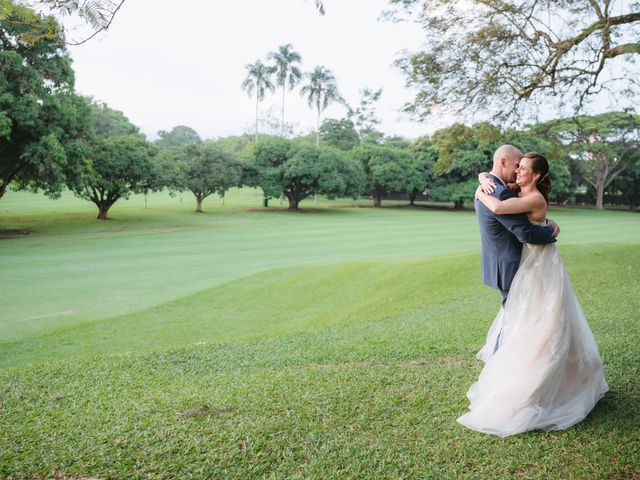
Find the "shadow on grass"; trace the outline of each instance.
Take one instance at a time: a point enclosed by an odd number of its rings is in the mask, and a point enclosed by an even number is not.
[[[585,425],[610,430],[614,428],[618,428],[622,430],[638,430],[638,426],[636,419],[640,411],[640,399],[637,393],[616,390],[618,391],[609,391],[605,395],[596,405],[585,420]]]
[[[19,238],[27,235],[31,233],[31,230],[21,229],[0,229],[0,240],[5,239],[10,239]]]

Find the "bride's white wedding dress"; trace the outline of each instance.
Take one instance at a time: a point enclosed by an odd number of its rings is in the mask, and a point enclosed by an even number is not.
[[[603,366],[594,337],[587,323],[555,244],[542,245],[524,244],[519,270],[512,283],[504,309],[500,310],[489,331],[485,345],[476,356],[486,363],[478,380],[466,393],[470,401],[469,412],[458,418],[458,422],[471,429],[503,437],[534,429],[563,430],[584,419],[608,390],[603,371]]]

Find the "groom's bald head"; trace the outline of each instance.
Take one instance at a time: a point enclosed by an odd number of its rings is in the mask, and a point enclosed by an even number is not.
[[[495,151],[493,159],[493,167],[492,171],[501,177],[506,182],[515,182],[516,173],[522,154],[519,149],[511,145],[506,144],[501,146]]]

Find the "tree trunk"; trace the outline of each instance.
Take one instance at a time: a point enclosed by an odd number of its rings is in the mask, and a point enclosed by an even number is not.
[[[381,206],[382,199],[382,195],[372,195],[373,202],[373,206],[376,208],[380,208]]]
[[[99,213],[97,217],[97,219],[102,220],[108,220],[107,216],[108,210],[109,210],[111,205],[105,202],[106,203],[101,203],[97,205],[99,209]]]
[[[460,198],[454,202],[454,209],[462,209],[464,204],[464,199],[462,198]]]
[[[299,202],[300,201],[296,198],[292,196],[287,195],[287,200],[288,198],[289,205],[288,209],[291,210],[298,210]]]
[[[144,194],[144,208],[147,209],[148,209],[148,198],[147,198],[148,196],[146,192]]]
[[[202,206],[203,197],[201,196],[196,195],[196,212],[203,213]]]
[[[419,193],[420,192],[416,189],[415,188],[412,192],[408,193],[409,203],[411,206],[415,206],[415,201]]]
[[[598,183],[597,187],[596,188],[596,203],[595,205],[596,209],[603,210],[604,185],[603,183]]]

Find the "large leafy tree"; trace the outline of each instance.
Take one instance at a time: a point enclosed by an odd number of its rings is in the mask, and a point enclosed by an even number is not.
[[[80,175],[75,176],[67,185],[76,196],[92,202],[99,208],[98,219],[105,220],[112,205],[120,199],[129,197],[131,193],[143,193],[148,190],[162,187],[155,173],[153,159],[156,149],[140,136],[130,135],[113,137],[97,137],[85,148],[85,155],[91,161]]]
[[[596,193],[595,207],[599,209],[603,208],[605,191],[615,178],[631,165],[635,152],[640,146],[640,116],[625,112],[611,112],[593,116],[582,115],[571,118],[551,121],[535,126],[535,130],[541,134],[554,138],[565,145],[572,156],[579,160],[584,180],[595,189]]]
[[[273,67],[263,64],[259,59],[255,63],[245,65],[248,74],[242,83],[242,88],[250,97],[255,91],[256,99],[256,117],[254,141],[257,142],[258,138],[259,112],[259,104],[264,98],[267,91],[274,92],[274,86],[271,78],[274,72]]]
[[[196,212],[202,212],[202,204],[203,200],[215,193],[223,197],[226,191],[241,184],[243,173],[243,166],[233,155],[225,151],[213,142],[207,142],[200,144],[192,143],[166,150],[162,154],[162,164],[172,163],[175,167],[169,187],[179,191],[190,190],[196,198]]]
[[[316,145],[320,144],[320,115],[330,104],[336,102],[344,104],[345,102],[338,90],[336,80],[332,72],[324,66],[317,66],[312,72],[305,74],[309,82],[301,88],[301,95],[306,96],[308,104],[310,108],[315,108],[317,113],[316,122]]]
[[[477,183],[477,174],[490,168],[494,151],[503,141],[502,134],[498,128],[488,123],[482,123],[471,126],[456,123],[451,126],[436,131],[432,137],[432,142],[438,153],[438,159],[433,167],[434,175],[433,182],[428,189],[430,198],[435,201],[454,202],[455,208],[462,208],[465,201],[473,198]]]
[[[299,65],[302,59],[301,55],[293,49],[292,44],[287,44],[279,47],[277,51],[268,53],[268,59],[273,62],[272,67],[275,73],[276,81],[277,85],[282,87],[281,127],[280,135],[284,137],[285,129],[285,99],[286,89],[291,90],[301,81],[302,75]]]
[[[502,118],[544,105],[545,109],[568,107],[575,111],[579,110],[588,98],[606,90],[634,95],[639,91],[633,64],[640,53],[637,31],[640,20],[640,4],[634,1],[598,0],[544,1],[530,0],[476,0],[461,2],[446,0],[390,0],[396,7],[396,18],[402,18],[402,10],[423,26],[425,34],[424,50],[406,53],[397,61],[409,85],[417,90],[416,98],[405,107],[421,119],[443,105],[467,113],[491,113]]]
[[[51,17],[35,16],[33,22],[21,22],[19,17],[13,15],[6,19],[0,19],[0,198],[12,182],[18,188],[42,189],[48,195],[55,196],[59,194],[67,177],[74,174],[82,161],[75,144],[88,135],[90,124],[90,112],[86,101],[73,93],[74,77],[69,56],[55,20]],[[52,29],[57,35],[48,34]],[[34,43],[33,38],[41,38]]]
[[[311,195],[323,194],[331,198],[349,196],[356,198],[362,192],[363,182],[362,170],[358,164],[345,158],[335,149],[305,144],[296,144],[284,139],[270,139],[255,146],[254,168],[257,176],[256,182],[267,196],[278,196],[282,194],[288,199],[289,209],[297,211],[300,202]]]
[[[394,192],[412,192],[415,188],[419,188],[424,182],[416,163],[408,150],[376,145],[364,145],[351,150],[351,156],[354,160],[362,165],[366,179],[365,192],[372,197],[374,207],[381,207],[383,197]]]

